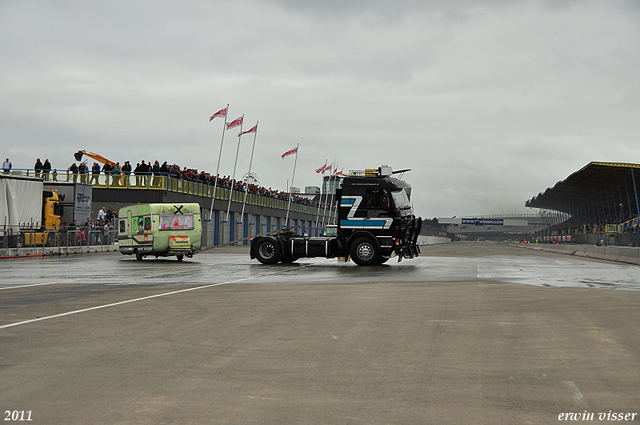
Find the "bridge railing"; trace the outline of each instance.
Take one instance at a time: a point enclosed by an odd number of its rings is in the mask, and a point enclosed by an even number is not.
[[[214,196],[214,184],[194,180],[182,179],[166,175],[148,173],[112,174],[72,173],[65,171],[61,172],[37,173],[32,169],[14,170],[10,174],[30,176],[41,178],[45,181],[90,184],[96,188],[123,189],[134,189],[157,190],[188,194],[210,198]],[[286,210],[289,204],[288,199],[279,199],[268,196],[246,193],[246,204],[282,210]],[[290,211],[311,214],[317,214],[318,206],[303,204],[292,201],[290,205]],[[228,200],[231,192],[230,188],[216,187],[215,200]],[[233,190],[232,195],[232,202],[245,203],[245,192]],[[335,211],[325,210],[331,216],[335,216]]]

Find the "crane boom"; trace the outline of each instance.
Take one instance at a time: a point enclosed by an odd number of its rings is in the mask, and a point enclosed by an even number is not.
[[[98,161],[103,164],[107,164],[112,167],[116,165],[116,163],[98,154],[91,152],[83,150],[79,150],[78,152],[74,154],[74,156],[77,161],[81,161],[83,156],[84,155],[94,159]]]

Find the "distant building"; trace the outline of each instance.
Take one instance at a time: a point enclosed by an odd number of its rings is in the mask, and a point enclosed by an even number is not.
[[[320,194],[320,187],[316,186],[306,186],[305,189],[305,194],[311,195],[311,194],[315,195],[316,194]]]
[[[341,178],[338,176],[325,176],[323,179],[323,189],[322,193],[326,193],[333,194],[335,193],[336,189],[340,188],[341,182]]]

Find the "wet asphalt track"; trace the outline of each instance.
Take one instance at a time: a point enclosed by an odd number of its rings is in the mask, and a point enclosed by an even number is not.
[[[33,424],[299,424],[422,424],[427,423],[482,424],[558,423],[559,416],[566,413],[621,413],[637,424],[640,402],[640,267],[533,251],[516,246],[486,243],[455,243],[423,248],[423,257],[369,268],[323,259],[302,260],[290,265],[265,266],[249,259],[246,247],[209,250],[181,263],[171,259],[139,261],[114,253],[3,261],[0,288],[0,409],[10,420],[12,412],[30,412]]]
[[[149,285],[179,284],[204,285],[229,282],[263,284],[283,283],[336,284],[358,284],[376,282],[424,282],[477,280],[551,287],[574,287],[631,290],[640,290],[640,267],[604,261],[594,261],[576,257],[533,252],[516,246],[501,247],[497,244],[456,243],[446,246],[423,247],[423,256],[398,263],[394,258],[384,265],[370,268],[360,267],[351,262],[342,262],[335,259],[300,259],[289,265],[266,266],[249,259],[247,247],[230,247],[206,251],[180,263],[174,257],[157,259],[147,258],[140,262],[133,257],[114,253],[6,260],[1,263],[3,276],[0,288],[27,285],[54,284]],[[467,255],[449,256],[452,248],[467,251]]]

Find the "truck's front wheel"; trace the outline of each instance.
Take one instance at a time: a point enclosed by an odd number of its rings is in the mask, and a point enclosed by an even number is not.
[[[255,253],[256,259],[260,262],[264,264],[274,264],[280,261],[281,253],[280,247],[278,243],[272,239],[266,238],[258,241],[255,249]]]
[[[380,264],[381,253],[374,241],[373,242],[370,238],[362,237],[357,239],[351,244],[350,253],[351,258],[357,265],[366,266]]]

